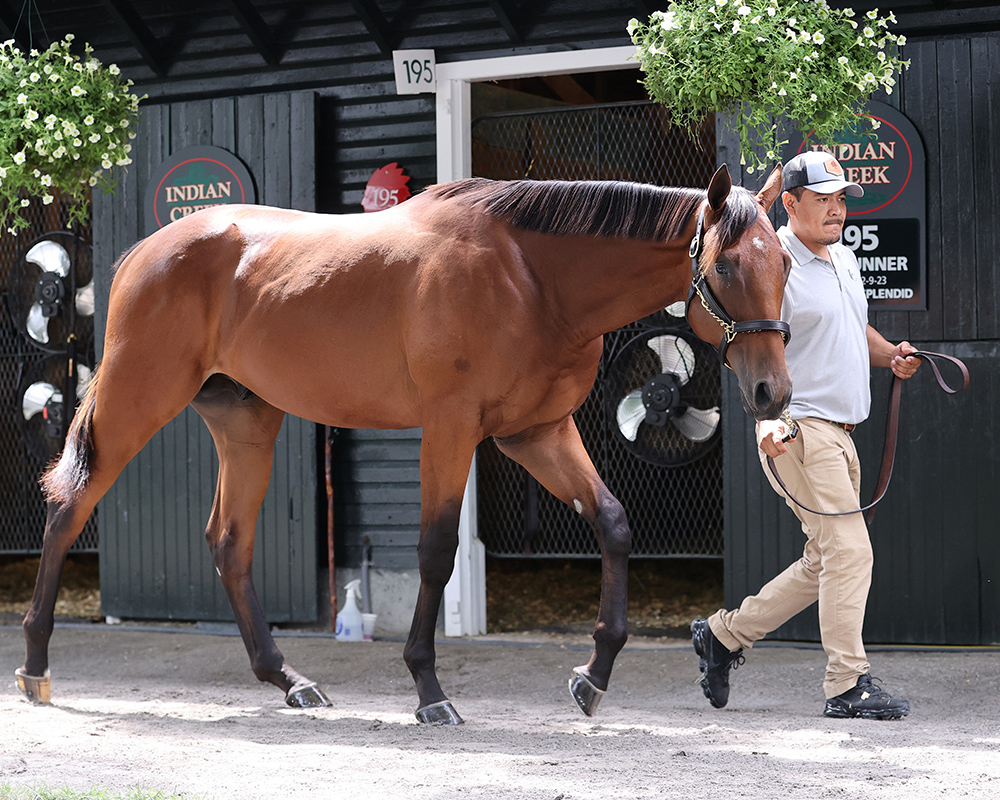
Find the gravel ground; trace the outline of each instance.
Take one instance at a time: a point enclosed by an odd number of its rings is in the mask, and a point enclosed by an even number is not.
[[[331,709],[288,710],[278,689],[256,683],[238,637],[150,627],[83,624],[58,626],[52,643],[52,706],[34,706],[22,699],[12,684],[13,671],[23,661],[23,642],[18,625],[0,626],[0,660],[9,675],[0,688],[0,785],[99,787],[122,791],[136,786],[214,800],[489,798],[493,800],[603,800],[607,798],[828,798],[921,800],[925,798],[997,798],[1000,792],[1000,653],[996,649],[871,652],[874,671],[893,692],[911,700],[913,715],[899,722],[826,719],[821,716],[824,655],[819,649],[758,646],[734,675],[730,706],[712,710],[696,685],[697,661],[686,640],[636,637],[620,656],[610,689],[594,719],[582,716],[565,686],[572,667],[587,660],[587,637],[549,634],[505,634],[438,644],[438,675],[467,724],[455,727],[422,727],[414,720],[415,692],[402,660],[402,642],[340,643],[321,635],[282,635],[277,641],[293,665],[325,687],[333,702]]]

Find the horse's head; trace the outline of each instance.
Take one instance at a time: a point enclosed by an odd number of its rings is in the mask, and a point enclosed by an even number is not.
[[[746,411],[757,420],[777,418],[790,400],[792,384],[784,361],[784,346],[790,335],[787,325],[779,320],[783,293],[791,263],[789,256],[782,247],[766,214],[781,191],[781,169],[776,167],[756,197],[740,187],[733,187],[727,168],[723,164],[712,178],[705,201],[700,207],[698,225],[691,247],[693,281],[688,300],[688,319],[695,334],[713,344],[719,343],[720,357],[737,375]]]

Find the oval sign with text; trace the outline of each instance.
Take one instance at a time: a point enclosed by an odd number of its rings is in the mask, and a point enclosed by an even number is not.
[[[146,199],[146,235],[206,207],[228,204],[256,203],[256,193],[252,178],[247,168],[235,155],[221,148],[206,146],[195,146],[178,151],[162,163],[150,177]]]

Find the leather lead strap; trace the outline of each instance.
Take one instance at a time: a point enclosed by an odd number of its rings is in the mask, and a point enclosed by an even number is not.
[[[840,516],[866,512],[866,523],[870,525],[874,518],[876,506],[885,495],[892,474],[898,435],[898,425],[902,380],[893,374],[889,402],[887,410],[884,443],[880,469],[872,501],[867,505],[855,510],[840,512],[824,512],[811,509],[796,499],[788,489],[778,473],[775,462],[771,456],[766,456],[769,470],[787,497],[798,506],[811,513],[823,516]],[[957,358],[945,354],[923,351],[916,351],[907,355],[920,358],[929,364],[941,389],[950,395],[966,390],[969,383],[969,373],[965,364]],[[935,361],[938,357],[956,365],[962,373],[963,381],[961,388],[953,388],[945,382]]]

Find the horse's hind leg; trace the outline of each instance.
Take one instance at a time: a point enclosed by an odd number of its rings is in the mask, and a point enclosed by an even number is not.
[[[329,705],[329,701],[316,684],[299,674],[286,663],[271,634],[252,580],[251,568],[253,553],[256,519],[270,480],[274,443],[285,413],[244,390],[227,377],[217,374],[209,379],[192,403],[211,431],[219,456],[219,471],[217,489],[206,533],[208,545],[248,653],[253,671],[259,680],[271,683],[282,689],[290,706],[313,707]]]
[[[160,427],[182,410],[197,390],[198,383],[194,377],[187,381],[179,379],[169,388],[159,382],[145,381],[135,365],[117,367],[113,358],[107,359],[95,373],[88,391],[74,417],[62,455],[56,465],[45,474],[42,481],[47,500],[47,513],[38,575],[31,603],[23,622],[26,649],[24,666],[16,672],[18,686],[29,699],[38,702],[49,702],[48,649],[54,625],[54,608],[66,557],[95,506],[128,462]],[[128,393],[117,389],[124,385],[130,386]]]
[[[624,510],[604,485],[585,450],[572,417],[568,417],[555,428],[531,431],[516,437],[495,440],[501,451],[522,465],[555,496],[575,509],[594,529],[602,555],[602,580],[600,605],[594,632],[595,648],[588,664],[575,668],[570,679],[570,691],[581,709],[588,716],[593,715],[608,685],[614,661],[627,639],[627,574],[631,537]]]

